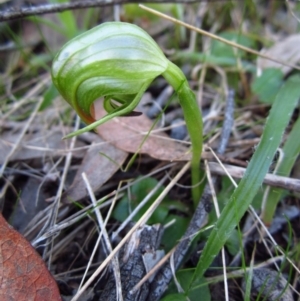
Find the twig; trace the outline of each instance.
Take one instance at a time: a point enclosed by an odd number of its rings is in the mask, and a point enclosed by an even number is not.
[[[266,174],[265,178],[263,183],[271,186],[278,187],[293,191],[300,192],[300,180],[298,179],[285,177],[273,174]],[[243,176],[246,170],[246,168],[239,167],[231,165],[224,164],[224,168],[225,167],[227,172],[234,178],[241,179]],[[217,163],[213,162],[209,162],[209,167],[212,173],[215,174],[222,175],[226,175],[226,173],[222,167]]]
[[[217,151],[218,155],[222,155],[225,153],[226,147],[228,143],[231,132],[234,122],[233,113],[234,115],[234,99],[235,93],[233,89],[229,89],[228,93],[227,98],[224,115],[224,119],[220,141]]]
[[[134,3],[171,3],[169,2],[176,3],[195,3],[199,1],[197,0],[145,0],[141,1],[137,0],[115,0],[111,1],[99,0],[84,0],[82,1],[78,1],[70,3],[70,2],[59,4],[46,4],[42,5],[21,7],[20,9],[11,8],[4,11],[0,12],[0,22],[12,20],[19,19],[35,15],[40,15],[44,14],[62,12],[67,10],[84,9],[82,8],[98,7],[111,6],[123,4]]]

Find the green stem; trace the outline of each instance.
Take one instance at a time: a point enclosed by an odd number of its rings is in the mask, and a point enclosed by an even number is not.
[[[181,105],[186,123],[187,129],[190,135],[192,150],[191,170],[192,176],[192,195],[195,206],[198,204],[200,197],[200,190],[199,186],[200,178],[200,167],[199,165],[201,157],[202,149],[202,130],[203,126],[202,121],[202,115],[197,103],[195,96],[193,92],[190,88],[188,83],[184,75],[180,69],[175,65],[169,61],[169,65],[166,71],[162,74],[165,78],[172,86],[176,92],[178,96],[180,105]]]

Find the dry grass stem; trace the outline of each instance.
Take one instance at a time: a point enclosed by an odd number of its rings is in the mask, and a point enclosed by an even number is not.
[[[186,23],[155,10],[140,4],[139,7],[153,14],[168,20],[175,23],[183,26],[191,30],[192,30],[209,37],[234,47],[245,51],[256,55],[263,58],[267,59],[285,66],[287,66],[300,71],[300,67],[295,65],[291,65],[287,62],[282,61],[272,57],[265,55],[264,54],[239,44],[225,39],[206,31],[199,28],[197,28],[187,23]]]
[[[95,278],[107,265],[131,236],[134,231],[138,229],[141,225],[144,225],[149,218],[160,203],[170,190],[181,177],[188,169],[190,167],[190,163],[189,162],[184,165],[184,166],[178,173],[175,177],[168,185],[155,201],[140,219],[130,230],[122,240],[115,248],[112,252],[103,262],[97,269],[90,278],[76,294],[72,299],[71,301],[77,301],[81,294],[85,291]]]
[[[97,207],[97,202],[91,186],[85,173],[83,173],[82,176],[83,179],[87,188],[90,198],[91,198],[99,225],[99,229],[101,230],[98,238],[89,261],[87,268],[80,285],[79,287],[79,291],[84,281],[86,273],[88,272],[89,267],[91,264],[94,256],[93,256],[98,248],[102,236],[103,236],[106,247],[109,253],[113,252],[112,251],[112,248],[108,234],[106,230],[106,224],[103,219],[102,215],[99,209],[99,207]],[[117,299],[118,300],[122,301],[123,300],[121,280],[120,272],[120,268],[119,261],[117,256],[116,256],[112,258],[112,267],[114,274],[116,283]]]

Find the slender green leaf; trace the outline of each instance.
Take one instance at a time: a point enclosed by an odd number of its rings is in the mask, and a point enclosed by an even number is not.
[[[67,38],[72,38],[78,34],[78,30],[75,17],[73,12],[69,11],[65,11],[63,12],[62,12],[57,15],[59,19],[63,25],[64,29],[64,34],[65,34]],[[65,3],[69,1],[67,0],[52,0],[51,2],[56,4],[57,3]]]
[[[300,141],[299,137],[300,129],[300,117],[299,117],[293,127],[286,141],[282,150],[284,155],[283,159],[278,168],[277,174],[283,176],[289,176],[293,166],[300,153]],[[262,214],[262,218],[265,224],[269,225],[272,221],[277,205],[284,191],[280,188],[273,187],[270,191],[266,204]]]
[[[44,94],[44,99],[40,107],[39,111],[42,111],[51,105],[53,100],[59,95],[59,94],[57,90],[53,84],[50,85],[50,86]]]
[[[233,193],[228,203],[223,210],[220,217],[211,233],[205,246],[197,266],[191,285],[192,287],[196,278],[202,276],[226,242],[248,208],[260,187],[272,161],[275,153],[280,144],[282,136],[300,96],[300,77],[297,75],[289,78],[285,84],[281,88],[270,111],[261,140],[249,164],[244,176]]]

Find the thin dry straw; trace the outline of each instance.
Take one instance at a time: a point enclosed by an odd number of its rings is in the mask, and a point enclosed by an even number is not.
[[[190,162],[187,162],[174,178],[167,186],[152,205],[148,209],[142,217],[136,223],[111,253],[102,263],[93,274],[76,294],[71,301],[77,301],[82,294],[95,279],[99,274],[107,265],[121,248],[131,236],[141,225],[145,224],[153,212],[158,206],[162,200],[181,177],[190,167]]]
[[[300,67],[295,65],[290,64],[287,62],[282,61],[272,57],[265,55],[264,54],[252,49],[239,44],[228,40],[218,36],[199,28],[193,26],[187,23],[181,21],[175,18],[169,16],[158,11],[145,6],[141,4],[140,3],[139,7],[151,13],[168,20],[172,22],[183,26],[189,29],[197,32],[201,34],[209,37],[234,47],[245,51],[256,55],[280,64],[286,66],[299,70],[300,70]]]

